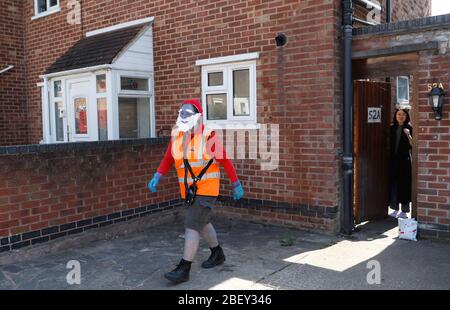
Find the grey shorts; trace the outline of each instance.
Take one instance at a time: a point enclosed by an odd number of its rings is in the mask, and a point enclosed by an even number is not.
[[[215,205],[217,197],[203,196],[197,196],[194,201],[192,205],[187,208],[184,225],[186,229],[187,228],[195,230],[199,232],[210,222],[212,209]]]

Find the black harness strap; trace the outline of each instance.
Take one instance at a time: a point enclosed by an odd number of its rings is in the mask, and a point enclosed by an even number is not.
[[[183,135],[183,152],[184,172],[184,177],[185,193],[187,198],[188,190],[189,186],[187,180],[188,174],[188,170],[193,180],[193,185],[195,186],[198,181],[200,181],[203,176],[209,168],[213,162],[213,159],[210,159],[206,166],[204,167],[198,176],[195,176],[195,175],[190,164],[186,157],[186,153],[187,145],[185,142],[185,135]]]

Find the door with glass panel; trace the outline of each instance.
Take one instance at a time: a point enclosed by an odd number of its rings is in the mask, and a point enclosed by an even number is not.
[[[97,125],[95,121],[96,113],[94,102],[93,85],[94,85],[89,78],[84,79],[67,80],[68,94],[68,105],[67,109],[68,129],[67,135],[69,141],[77,142],[78,141],[94,141],[97,137]]]

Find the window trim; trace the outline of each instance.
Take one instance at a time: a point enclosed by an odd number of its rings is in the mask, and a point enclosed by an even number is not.
[[[151,80],[152,76],[149,74],[142,73],[136,72],[118,71],[117,85],[116,85],[118,92],[118,96],[121,97],[136,97],[134,96],[143,97],[150,97],[151,95]],[[123,90],[121,85],[121,81],[122,77],[131,78],[142,79],[146,79],[148,88],[147,90]]]
[[[396,85],[396,94],[397,104],[403,105],[407,105],[410,104],[410,80],[409,76],[397,76]],[[407,99],[400,99],[399,96],[399,80],[401,79],[405,80],[407,81],[406,86],[407,86],[407,90],[406,95],[407,93]]]
[[[62,103],[63,108],[64,112],[63,111],[64,115],[67,115],[67,108],[65,94],[66,87],[64,79],[55,79],[50,80],[49,86],[49,100],[50,124],[51,128],[49,136],[53,143],[64,143],[68,142],[67,139],[67,117],[63,117],[63,141],[57,141],[57,132],[55,114],[56,116],[55,103]],[[59,82],[57,81],[61,82],[61,87],[62,97],[56,97],[54,92],[55,82]]]
[[[204,111],[203,120],[206,125],[214,127],[247,127],[250,125],[257,127],[257,100],[256,77],[256,60],[251,60],[251,61],[224,63],[219,64],[202,66],[202,106]],[[249,69],[250,116],[233,116],[233,71]],[[227,120],[207,120],[207,105],[206,96],[212,94],[227,93]],[[220,86],[208,86],[208,73],[218,72],[223,70],[224,74],[224,85]]]
[[[50,2],[50,0],[46,0],[46,4],[47,10],[44,12],[39,13],[38,10],[38,0],[34,0],[34,16],[31,17],[31,20],[33,20],[47,16],[52,14],[57,13],[61,11],[60,0],[57,0],[57,5],[53,6],[49,6]]]
[[[114,135],[110,138],[113,140],[120,140],[119,111],[119,98],[148,98],[149,102],[150,122],[150,138],[156,137],[156,119],[154,103],[154,84],[153,73],[149,72],[136,71],[130,70],[113,70],[114,77],[115,81],[113,84],[114,89],[112,91],[113,100],[113,104],[111,109],[113,114],[114,124],[112,123]],[[136,90],[121,90],[121,77],[139,78],[148,80],[148,91]]]

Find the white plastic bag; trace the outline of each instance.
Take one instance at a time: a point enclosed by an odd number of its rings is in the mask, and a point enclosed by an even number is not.
[[[402,239],[416,241],[418,222],[414,219],[408,219],[398,218],[399,234],[399,239]]]

